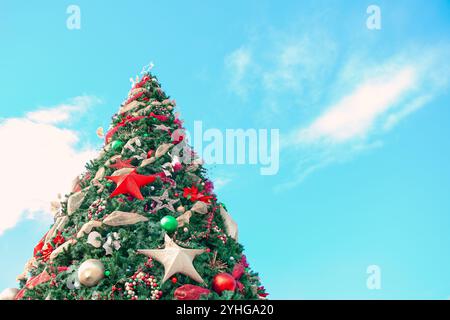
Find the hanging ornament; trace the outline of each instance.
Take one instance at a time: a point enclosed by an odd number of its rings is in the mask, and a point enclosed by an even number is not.
[[[165,270],[165,274],[162,283],[169,279],[173,275],[177,273],[181,273],[198,282],[203,283],[203,280],[194,267],[192,263],[195,257],[205,252],[203,249],[187,249],[179,246],[166,234],[165,237],[165,249],[154,249],[138,250],[137,252],[153,258],[163,264]]]
[[[100,233],[96,231],[94,231],[90,233],[89,234],[86,242],[96,248],[100,248],[102,244],[102,238]]]
[[[114,140],[111,145],[112,150],[115,151],[120,151],[124,145],[124,142],[120,140]]]
[[[103,264],[100,260],[94,259],[89,259],[81,264],[78,270],[78,279],[81,284],[87,287],[91,287],[97,284],[103,279],[105,270]]]
[[[159,211],[165,208],[172,212],[176,212],[173,205],[179,201],[179,199],[169,199],[168,193],[168,189],[166,189],[161,196],[153,196],[150,198],[156,202],[156,204],[155,211]]]
[[[118,250],[121,248],[120,239],[119,234],[116,232],[115,232],[108,234],[107,239],[107,240],[103,246],[106,252],[105,255],[110,255],[113,253],[113,249],[117,251]]]
[[[6,288],[8,289],[4,289],[0,294],[0,300],[14,300],[19,291],[19,289],[15,288]]]
[[[110,196],[110,199],[118,195],[123,194],[129,194],[140,200],[145,200],[141,193],[140,188],[144,186],[154,182],[157,178],[154,176],[148,176],[137,174],[135,170],[134,170],[129,173],[124,175],[116,176],[109,176],[105,178],[116,183],[118,185],[114,191]]]
[[[184,206],[180,205],[177,209],[177,212],[181,214],[182,214],[186,211]]]
[[[173,217],[168,215],[164,217],[160,220],[161,227],[166,231],[166,232],[171,233],[177,230],[178,225],[178,221]]]
[[[231,275],[227,273],[220,273],[213,277],[213,289],[219,294],[220,294],[224,291],[235,291],[236,287],[236,282],[235,278]]]
[[[198,286],[190,284],[186,284],[174,290],[174,298],[177,300],[198,300],[202,297],[200,296],[205,296],[210,295],[211,291],[205,288]]]

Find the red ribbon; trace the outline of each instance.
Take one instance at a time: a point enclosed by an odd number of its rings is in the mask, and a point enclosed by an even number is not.
[[[34,277],[31,277],[26,283],[24,287],[17,294],[14,299],[14,300],[18,300],[22,299],[27,289],[32,289],[36,286],[49,281],[51,280],[51,276],[44,270],[42,273]]]
[[[133,89],[142,87],[149,79],[150,81],[150,77],[147,75],[145,75],[141,80],[140,82],[136,83],[134,87],[133,88]]]
[[[125,103],[125,105],[141,97],[144,93],[144,91],[142,91],[138,93],[129,98]]]
[[[174,295],[175,299],[180,300],[197,300],[203,295],[207,295],[211,292],[208,289],[194,285],[190,284],[186,284],[174,290]]]
[[[246,269],[249,265],[248,263],[245,255],[243,255],[239,263],[237,263],[234,267],[232,272],[232,276],[235,278],[237,286],[240,292],[242,293],[244,288],[243,284],[238,280],[243,276],[245,272],[245,267]]]
[[[233,278],[235,278],[237,287],[241,293],[243,293],[242,292],[244,288],[243,284],[238,280],[243,276],[245,272],[245,268],[243,264],[241,263],[237,263],[234,267],[232,273]]]
[[[164,122],[168,120],[168,117],[163,115],[157,115],[152,112],[150,115],[146,116],[140,116],[134,117],[128,116],[122,119],[115,127],[108,131],[108,132],[105,137],[105,143],[109,143],[112,138],[113,135],[122,127],[132,122],[138,121],[144,118],[148,118],[152,117],[157,119],[160,121]]]

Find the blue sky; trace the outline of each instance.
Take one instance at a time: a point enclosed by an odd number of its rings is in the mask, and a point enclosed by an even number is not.
[[[187,129],[192,129],[195,120],[202,120],[204,128],[279,128],[281,136],[280,170],[276,176],[261,176],[256,165],[211,165],[210,173],[220,186],[217,193],[240,226],[240,238],[253,268],[258,271],[272,298],[299,299],[413,299],[448,299],[450,295],[450,235],[447,230],[450,225],[450,96],[448,92],[450,72],[450,3],[446,1],[273,1],[228,1],[213,5],[198,1],[136,1],[130,4],[107,1],[44,1],[28,4],[2,0],[0,4],[0,82],[1,86],[0,141],[3,150],[0,165],[4,168],[0,198],[3,208],[0,212],[0,288],[13,286],[34,246],[48,228],[51,218],[47,210],[49,201],[68,191],[67,185],[102,142],[95,134],[97,127],[107,127],[111,116],[123,101],[130,87],[129,78],[138,74],[143,66],[153,60],[154,70],[167,93],[176,99]],[[81,30],[68,30],[66,8],[73,3],[81,9]],[[366,285],[368,265],[378,265],[381,270],[381,290],[369,290]],[[381,8],[381,30],[368,30],[366,8],[373,4]]]

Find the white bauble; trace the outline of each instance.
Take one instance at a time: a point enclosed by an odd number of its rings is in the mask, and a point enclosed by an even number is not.
[[[94,259],[89,259],[81,264],[78,270],[78,278],[80,283],[85,286],[90,287],[95,286],[104,276],[105,269],[103,264],[100,260]]]
[[[15,297],[19,291],[19,289],[15,288],[6,288],[8,289],[4,289],[0,294],[0,300],[14,300]]]

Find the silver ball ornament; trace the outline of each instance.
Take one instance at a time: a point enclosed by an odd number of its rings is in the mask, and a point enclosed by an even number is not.
[[[81,264],[78,270],[78,279],[81,284],[85,286],[90,287],[94,286],[99,283],[100,280],[103,279],[105,270],[103,263],[99,260],[95,259],[89,259]]]

